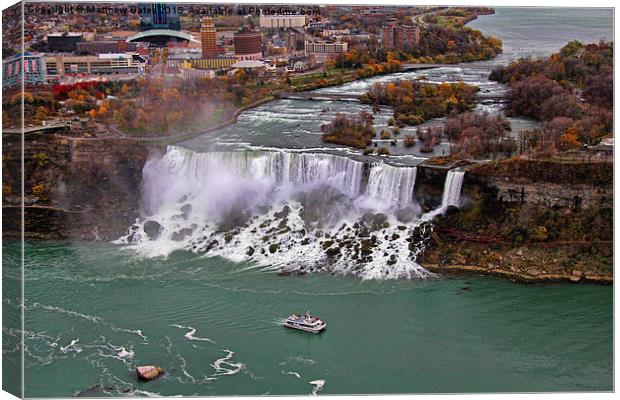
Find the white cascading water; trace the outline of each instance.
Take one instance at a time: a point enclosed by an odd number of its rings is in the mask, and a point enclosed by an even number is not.
[[[464,171],[455,170],[451,170],[447,172],[446,180],[443,194],[442,203],[442,208],[446,208],[451,206],[460,207],[460,198],[462,185],[465,173]]]
[[[320,153],[301,153],[282,151],[241,151],[200,153],[171,145],[162,157],[153,157],[146,162],[143,172],[143,211],[146,216],[138,221],[116,243],[133,245],[128,247],[147,257],[165,256],[176,250],[187,250],[210,256],[218,255],[234,261],[251,261],[259,266],[281,271],[349,273],[368,279],[427,277],[432,275],[414,261],[424,248],[425,238],[430,232],[427,215],[446,210],[444,206],[422,216],[414,197],[416,167],[396,167],[383,163],[365,164],[345,157]],[[444,203],[457,206],[463,175],[460,171],[460,176],[449,173],[444,191]]]
[[[416,168],[410,168],[396,167],[385,164],[377,164],[371,169],[364,197],[361,200],[360,205],[365,205],[369,208],[378,209],[384,209],[396,204],[411,204],[414,200],[414,191],[416,175]]]

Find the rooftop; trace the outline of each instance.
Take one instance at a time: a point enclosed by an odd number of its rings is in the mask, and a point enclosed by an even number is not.
[[[126,40],[127,42],[138,41],[152,37],[159,36],[164,36],[175,37],[175,38],[192,42],[199,42],[190,35],[190,34],[182,31],[178,31],[169,29],[152,29],[150,30],[142,31],[130,36]]]
[[[262,68],[266,67],[266,64],[260,61],[254,60],[244,60],[235,63],[231,65],[231,68]]]
[[[55,32],[57,33],[52,33],[46,35],[49,37],[78,37],[83,36],[83,33],[77,32]]]

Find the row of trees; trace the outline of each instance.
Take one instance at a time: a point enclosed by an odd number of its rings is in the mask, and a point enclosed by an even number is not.
[[[363,97],[363,101],[375,105],[388,105],[394,107],[394,118],[399,124],[412,125],[418,125],[430,119],[444,116],[452,112],[460,113],[470,109],[474,103],[475,93],[478,89],[474,86],[468,85],[462,82],[454,83],[442,83],[438,85],[412,80],[401,80],[385,84],[381,83],[374,83]]]
[[[105,102],[101,102],[99,108],[90,116],[97,121],[107,125],[114,125],[126,133],[159,135],[164,134],[173,134],[202,128],[223,121],[231,116],[237,108],[248,105],[272,94],[274,90],[280,89],[281,81],[275,81],[267,83],[240,70],[235,76],[217,76],[212,79],[201,78],[192,80],[166,80],[159,78],[136,80],[126,83],[115,98]]]
[[[502,43],[500,39],[485,36],[479,31],[466,26],[460,26],[454,28],[434,24],[425,26],[422,32],[419,43],[413,46],[407,50],[408,57],[414,61],[442,63],[450,63],[467,62],[490,59],[493,58],[502,52]]]
[[[498,68],[491,72],[490,79],[508,84],[510,88],[508,95],[507,115],[514,115],[527,117],[543,122],[542,129],[524,133],[523,141],[526,151],[550,153],[572,149],[587,144],[594,144],[613,132],[613,44],[608,42],[584,45],[577,41],[572,41],[562,48],[560,52],[542,60],[523,59],[504,67]]]

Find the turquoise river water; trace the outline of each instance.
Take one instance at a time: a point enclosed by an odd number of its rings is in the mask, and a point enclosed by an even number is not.
[[[245,249],[225,248],[214,258],[187,249],[210,245],[195,238],[190,242],[160,239],[139,245],[98,242],[25,242],[25,393],[26,397],[83,396],[319,394],[573,391],[613,391],[613,287],[587,284],[524,285],[490,277],[430,277],[419,269],[400,269],[414,279],[378,279],[384,271],[378,258],[366,275],[321,273],[284,277],[244,259]],[[533,9],[499,8],[495,15],[481,17],[470,25],[504,40],[505,53],[487,64],[489,70],[460,66],[424,71],[431,81],[469,80],[489,91],[506,90],[486,78],[491,66],[525,55],[546,56],[574,37],[584,42],[613,37],[613,12],[609,10]],[[361,104],[325,104],[283,99],[244,113],[237,123],[214,135],[221,146],[312,148],[322,145],[318,133],[323,108],[359,110]],[[185,231],[193,232],[202,212],[213,211],[199,200],[210,194],[195,189],[202,167],[211,165],[209,156],[192,154],[210,149],[214,134],[182,144],[187,150],[172,149],[165,164],[151,163],[145,174],[157,197],[144,199],[158,207],[158,221],[167,221],[166,229],[177,229],[185,217]],[[269,187],[263,171],[279,171],[279,163],[290,162],[301,175],[329,179],[335,170],[351,196],[360,194],[361,165],[342,158],[360,158],[346,149],[329,148],[338,158],[323,156],[282,158],[257,155],[252,159],[226,158],[230,165],[250,171],[261,179],[236,181],[252,195],[251,182]],[[19,382],[20,325],[16,319],[20,295],[19,242],[3,241],[3,349],[5,382]],[[415,169],[406,173],[377,164],[371,172],[365,195],[350,199],[352,204],[384,205],[383,198],[414,202],[398,188],[399,182],[415,185]],[[306,309],[318,314],[329,324],[326,331],[318,335],[288,330],[276,324],[278,319]],[[135,378],[136,365],[157,364],[167,371],[161,379],[144,383]],[[373,79],[329,89],[359,92]],[[402,149],[398,163],[414,165],[422,159]],[[219,183],[221,208],[227,205],[227,181]],[[183,189],[194,197],[179,211]],[[169,165],[179,169],[168,177],[160,172]],[[528,126],[531,122],[514,120],[514,124]],[[181,181],[190,174],[197,181]],[[385,243],[385,251],[393,251],[391,243]],[[459,187],[452,196],[458,204]],[[421,72],[398,74],[413,77]],[[248,231],[245,241],[254,244]]]

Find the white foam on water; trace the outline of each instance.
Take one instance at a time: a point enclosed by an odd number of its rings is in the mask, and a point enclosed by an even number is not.
[[[134,354],[134,351],[132,350],[127,350],[123,347],[121,347],[119,352],[117,353],[118,357],[125,359],[129,359],[133,358]]]
[[[299,379],[301,379],[301,375],[299,373],[292,371],[288,371],[282,370],[281,373],[285,375],[292,375]]]
[[[62,346],[58,349],[63,353],[67,353],[70,351],[77,352],[75,353],[80,353],[82,350],[80,346],[77,346],[78,341],[79,343],[79,338],[71,340],[71,343],[66,346]]]
[[[126,396],[131,396],[150,397],[163,397],[161,394],[144,390],[138,389],[134,389],[129,392],[124,394]],[[168,395],[165,397],[176,397],[174,396],[168,396]]]
[[[204,337],[201,337],[195,336],[196,330],[196,328],[189,326],[184,326],[176,324],[171,325],[180,329],[186,329],[189,331],[185,333],[184,337],[189,340],[202,341],[210,342],[211,343],[216,343],[212,339]]]
[[[116,332],[125,332],[137,335],[138,336],[146,343],[148,343],[148,337],[146,337],[140,329],[134,330],[123,328],[118,327],[114,325],[111,325],[111,329]]]
[[[33,308],[40,308],[44,309],[48,311],[55,312],[72,316],[77,317],[88,320],[94,323],[98,323],[102,321],[101,317],[89,315],[77,312],[72,310],[68,310],[61,307],[46,305],[34,302],[32,305]]]
[[[315,386],[311,393],[309,394],[313,395],[317,395],[319,391],[321,391],[323,388],[326,382],[325,380],[313,380],[315,381],[310,381],[309,383]]]
[[[303,356],[299,355],[298,356],[292,357],[287,358],[286,360],[279,363],[279,365],[284,366],[292,362],[295,362],[310,365],[314,365],[318,363],[314,360],[309,358],[304,358]]]
[[[231,361],[233,357],[234,353],[233,351],[226,349],[222,350],[228,354],[226,356],[216,360],[210,365],[217,371],[211,376],[213,377],[229,375],[234,375],[244,370],[246,365],[240,362],[236,363]]]

